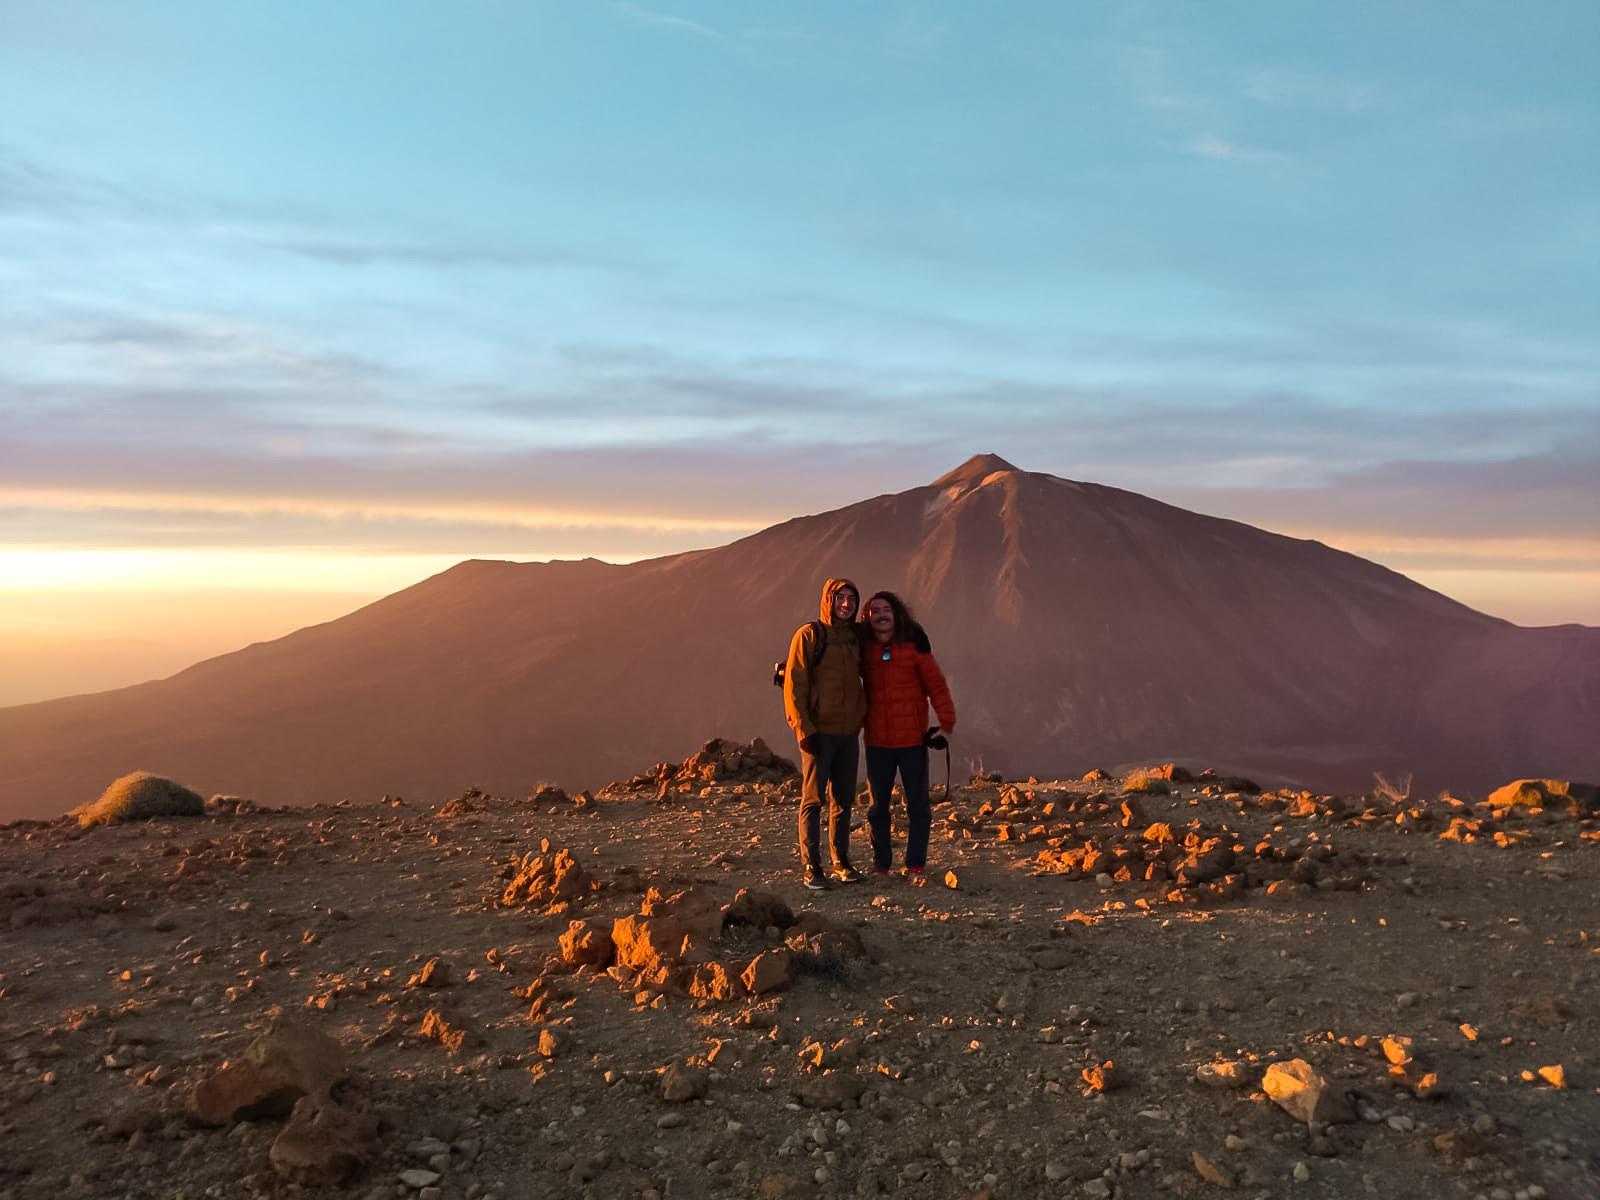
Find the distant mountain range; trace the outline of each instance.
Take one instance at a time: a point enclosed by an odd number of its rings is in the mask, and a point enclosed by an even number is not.
[[[821,582],[832,574],[900,592],[918,611],[950,680],[960,717],[954,752],[958,775],[980,767],[1052,776],[1163,758],[1326,788],[1361,788],[1376,770],[1416,773],[1419,786],[1481,789],[1527,774],[1600,779],[1600,629],[1573,625],[1529,630],[1486,616],[1358,556],[1167,505],[1127,491],[1021,470],[982,454],[929,485],[785,522],[722,547],[634,563],[469,561],[339,619],[196,664],[170,678],[113,691],[0,709],[0,818],[53,815],[96,795],[115,776],[140,768],[171,775],[197,790],[242,795],[264,803],[452,794],[471,784],[517,795],[542,780],[591,787],[685,754],[710,736],[765,736],[780,753],[794,753],[769,671],[795,627],[815,614]]]

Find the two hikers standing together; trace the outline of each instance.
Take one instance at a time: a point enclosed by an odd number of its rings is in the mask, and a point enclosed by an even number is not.
[[[851,865],[849,850],[850,817],[857,784],[860,736],[865,732],[873,874],[888,875],[892,864],[890,804],[897,773],[906,803],[908,830],[904,861],[908,878],[920,883],[924,872],[931,819],[928,746],[943,747],[957,720],[949,689],[923,630],[897,595],[880,590],[861,607],[859,590],[848,579],[829,579],[822,590],[820,619],[800,627],[792,638],[783,674],[786,715],[799,743],[803,789],[797,830],[807,889],[825,890],[828,877],[846,884],[863,878]],[[824,791],[828,796],[831,870],[825,873],[820,855],[820,822]],[[925,724],[930,702],[939,722],[934,728]]]

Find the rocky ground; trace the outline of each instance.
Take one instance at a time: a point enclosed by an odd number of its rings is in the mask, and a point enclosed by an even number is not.
[[[1122,780],[972,782],[938,804],[927,886],[890,876],[813,894],[797,886],[794,782],[757,748],[722,745],[592,795],[465,796],[280,811],[212,804],[208,814],[81,828],[69,820],[0,828],[0,1197],[456,1197],[1147,1196],[1596,1198],[1600,1192],[1600,825],[1581,802],[1537,792],[1519,805],[1254,792],[1246,782],[1161,770]]]

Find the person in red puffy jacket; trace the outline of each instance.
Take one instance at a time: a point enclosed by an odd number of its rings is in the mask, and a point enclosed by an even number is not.
[[[890,803],[897,772],[900,779],[907,810],[908,828],[905,862],[907,876],[919,882],[924,873],[931,820],[927,737],[952,735],[957,718],[949,689],[926,636],[903,601],[892,592],[880,591],[871,596],[864,610],[871,634],[863,648],[863,675],[867,696],[865,734],[867,775],[871,797],[869,817],[875,874],[888,875],[892,863]],[[930,730],[927,718],[930,702],[939,724]]]

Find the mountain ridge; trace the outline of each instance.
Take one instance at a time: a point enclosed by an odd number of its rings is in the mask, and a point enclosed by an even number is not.
[[[200,789],[298,802],[347,796],[441,793],[472,783],[518,792],[543,779],[591,787],[676,756],[712,735],[763,736],[782,751],[792,746],[764,670],[815,606],[816,589],[829,574],[904,593],[930,630],[962,713],[956,752],[976,763],[1041,774],[1175,756],[1317,785],[1353,787],[1377,769],[1412,772],[1442,785],[1484,787],[1517,774],[1600,774],[1581,727],[1600,714],[1600,631],[1581,626],[1526,629],[1476,611],[1380,565],[1325,545],[1178,508],[1122,489],[1018,470],[996,455],[978,455],[927,485],[784,521],[723,546],[624,564],[582,559],[530,564],[471,559],[335,620],[195,664],[171,677],[115,691],[0,709],[0,816],[60,812],[135,767],[173,775]]]

